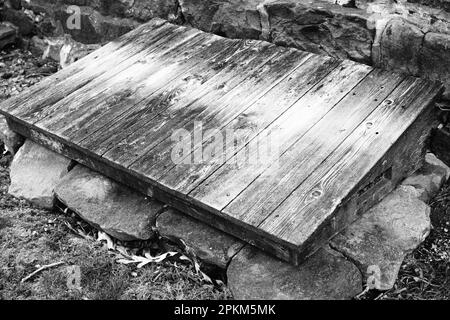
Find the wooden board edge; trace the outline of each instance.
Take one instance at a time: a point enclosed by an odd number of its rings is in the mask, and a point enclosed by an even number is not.
[[[192,204],[187,200],[168,191],[163,188],[155,186],[154,182],[145,180],[144,177],[132,172],[131,171],[65,140],[42,129],[26,123],[10,115],[6,114],[8,124],[12,130],[25,137],[51,150],[75,161],[80,164],[85,166],[106,176],[139,192],[171,206],[183,213],[212,227],[231,235],[272,255],[286,262],[297,265],[304,259],[300,259],[301,253],[299,253],[296,246],[292,244],[286,243],[249,225],[245,225],[236,221],[232,221],[230,217],[225,217],[218,214],[214,214],[198,205]]]
[[[373,168],[369,171],[343,200],[341,204],[322,224],[309,238],[306,242],[299,246],[298,251],[308,255],[312,254],[325,245],[335,236],[345,230],[348,226],[354,222],[362,215],[384,199],[390,193],[407,177],[413,173],[422,166],[432,137],[432,132],[439,123],[439,110],[434,108],[435,102],[438,97],[434,97],[424,110],[382,157]],[[404,158],[411,159],[405,164]],[[304,259],[304,255],[300,258]]]

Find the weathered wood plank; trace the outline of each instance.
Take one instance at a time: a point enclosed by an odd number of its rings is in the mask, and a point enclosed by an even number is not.
[[[299,100],[291,108],[272,124],[272,127],[277,129],[271,131],[271,144],[278,146],[278,153],[282,154],[301,137],[305,134],[364,78],[373,70],[369,67],[345,61],[341,65],[321,81],[309,92]],[[247,151],[243,149],[204,181],[190,192],[190,196],[215,209],[222,210],[262,173],[271,163],[262,164],[250,162],[245,164],[246,155],[240,157],[239,153]],[[244,164],[237,165],[239,161],[234,161],[233,158],[244,159]],[[249,148],[251,152],[256,153],[258,148]]]
[[[150,50],[160,44],[159,40],[171,34],[177,27],[170,25],[161,25],[156,29],[152,27],[153,24],[144,28],[138,28],[143,32],[137,37],[130,37],[138,45],[122,45],[122,43],[115,46],[105,46],[83,58],[68,67],[45,79],[38,84],[29,88],[20,95],[20,98],[16,96],[1,103],[0,106],[4,109],[19,116],[22,111],[27,111],[30,105],[36,104],[36,97],[41,96],[47,96],[55,86],[67,83],[72,83],[76,89],[76,79],[84,79],[93,73],[100,75],[108,71],[111,67],[110,61],[115,61],[116,64],[127,60],[128,58],[145,50]],[[88,67],[93,65],[97,66],[95,72]],[[83,82],[77,86],[82,86]]]
[[[272,165],[258,177],[222,211],[252,225],[258,226],[264,220],[323,162],[382,102],[400,83],[405,77],[394,73],[375,70],[361,82],[342,100],[332,109],[278,159],[278,163]],[[285,124],[289,119],[284,119]]]
[[[97,136],[90,137],[80,142],[84,147],[92,149],[102,155],[108,152],[113,155],[117,153],[119,157],[122,153],[121,148],[125,148],[132,143],[136,144],[135,148],[139,146],[135,139],[140,139],[144,141],[143,136],[147,135],[146,143],[158,143],[158,137],[153,132],[166,124],[167,120],[173,119],[176,111],[182,117],[190,112],[190,106],[195,102],[204,100],[216,95],[224,95],[238,85],[242,79],[233,79],[231,71],[239,65],[246,65],[245,71],[250,72],[254,67],[255,50],[259,51],[264,62],[277,54],[275,48],[265,43],[254,46],[252,42],[245,46],[236,54],[232,54],[228,59],[213,62],[211,70],[203,75],[197,72],[191,77],[187,76],[180,82],[175,82],[163,91],[157,91],[134,106],[124,117]]]
[[[318,82],[335,68],[341,62],[324,56],[320,57],[314,57],[309,58],[288,77],[283,80],[260,99],[255,101],[251,106],[228,123],[223,123],[220,129],[223,138],[226,139],[226,133],[233,133],[233,143],[236,143],[236,147],[230,143],[224,148],[223,143],[220,150],[221,156],[204,159],[201,163],[194,162],[193,154],[199,151],[203,152],[212,146],[216,141],[205,134],[202,142],[192,145],[192,147],[178,164],[174,164],[164,171],[163,165],[173,162],[170,158],[170,151],[174,148],[167,146],[164,151],[159,145],[154,153],[163,154],[164,158],[157,162],[146,162],[148,175],[156,178],[168,187],[181,192],[188,191],[191,184],[202,181],[218,168],[241,147],[251,140],[288,109]]]
[[[160,57],[151,55],[145,60],[145,69],[140,61],[107,80],[100,78],[96,79],[92,84],[81,89],[76,92],[77,98],[75,102],[70,95],[52,107],[55,111],[51,115],[36,123],[36,125],[73,140],[73,136],[78,134],[89,135],[103,126],[99,118],[106,115],[113,121],[117,121],[121,113],[127,111],[127,106],[132,107],[139,97],[144,97],[162,88],[174,78],[181,77],[185,72],[199,63],[205,57],[202,52],[210,56],[220,50],[225,50],[232,41],[224,41],[216,37],[212,37],[202,34],[192,38]],[[81,127],[85,129],[80,131]]]
[[[234,88],[223,95],[221,91],[217,91],[210,92],[205,96],[191,104],[188,109],[181,109],[175,105],[173,113],[166,114],[163,124],[157,119],[157,124],[151,125],[144,119],[145,122],[141,124],[143,129],[147,131],[144,135],[141,131],[138,137],[131,140],[127,139],[128,143],[119,153],[114,149],[104,155],[108,159],[116,161],[127,167],[133,163],[139,158],[153,148],[159,142],[169,138],[174,131],[185,128],[196,119],[205,115],[213,116],[225,107],[231,107],[226,101],[235,96],[237,92],[241,92],[242,88],[248,83],[252,83],[257,93],[268,88],[266,80],[271,79],[272,81],[280,77],[280,73],[270,74],[268,66],[272,64],[281,63],[289,65],[290,61],[281,61],[288,54],[280,54],[270,45],[267,50],[268,56],[264,54],[259,55],[245,66],[246,71],[239,67],[231,71],[231,77],[226,85]],[[262,81],[258,81],[260,75],[261,77],[268,76]],[[241,103],[235,107],[242,107]],[[147,128],[154,128],[151,132]]]
[[[116,134],[117,130],[123,139],[127,136],[125,123],[133,124],[146,115],[154,117],[166,108],[168,99],[181,96],[181,92],[190,93],[194,92],[195,88],[218,74],[224,67],[223,61],[252,47],[255,43],[242,40],[226,40],[220,39],[211,44],[207,41],[199,46],[200,50],[191,57],[181,58],[177,61],[162,65],[153,75],[146,78],[144,82],[137,86],[134,92],[129,96],[114,100],[114,107],[105,112],[98,112],[78,126],[77,130],[70,128],[63,132],[72,140],[78,143],[88,144],[95,140],[95,144],[100,145],[100,143],[111,138],[111,132],[115,133],[118,142],[122,139]],[[165,95],[166,99],[155,100],[150,97]]]
[[[179,143],[192,146],[191,138],[195,136],[198,129],[196,126],[200,123],[203,133],[203,140],[209,139],[219,129],[227,124],[250,106],[261,97],[265,95],[293,72],[303,65],[303,63],[309,59],[310,55],[294,52],[289,52],[267,63],[261,70],[258,70],[258,76],[251,75],[247,80],[243,82],[234,90],[220,99],[217,103],[210,103],[202,112],[185,119],[178,125],[174,126],[175,129],[183,128],[186,134]],[[158,177],[173,161],[173,142],[169,134],[167,138],[156,147],[147,152],[144,156],[131,166],[130,168],[144,174],[148,177],[155,179],[154,172]],[[155,168],[156,163],[161,164]],[[237,73],[242,73],[238,68]],[[193,158],[197,158],[194,153]],[[203,157],[200,151],[200,157]]]
[[[303,245],[325,220],[329,219],[342,203],[343,199],[350,195],[352,190],[386,153],[406,130],[428,108],[436,95],[443,90],[441,85],[413,78],[408,78],[398,86],[394,92],[362,123],[358,127],[303,183],[260,225],[261,229],[297,246]],[[396,156],[402,158],[401,154]]]
[[[113,77],[118,73],[125,71],[135,64],[148,59],[156,59],[173,50],[181,46],[188,41],[201,35],[198,31],[193,29],[189,30],[184,30],[180,29],[173,32],[166,38],[161,39],[159,45],[149,50],[145,50],[126,59],[119,63],[113,59],[100,67],[96,68],[89,74],[80,73],[69,81],[64,81],[54,86],[50,92],[44,95],[40,95],[36,98],[28,102],[34,107],[29,107],[21,113],[15,114],[22,119],[31,121],[36,123],[50,116],[55,114],[60,106],[59,102],[62,100],[61,104],[75,100],[73,94],[88,99],[90,95],[94,95],[98,90],[97,85],[102,83]],[[81,93],[85,91],[92,93],[83,95]]]

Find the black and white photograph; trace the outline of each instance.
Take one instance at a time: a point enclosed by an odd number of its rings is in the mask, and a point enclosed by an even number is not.
[[[285,318],[289,306],[282,301],[293,300],[292,311],[307,301],[414,301],[450,299],[450,0],[0,0],[0,301],[144,301],[169,319],[241,317]]]

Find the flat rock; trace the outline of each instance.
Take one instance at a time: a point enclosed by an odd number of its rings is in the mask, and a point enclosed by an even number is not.
[[[62,179],[55,189],[56,197],[68,207],[75,212],[83,219],[95,227],[102,230],[113,237],[123,241],[146,240],[150,239],[154,234],[153,228],[156,216],[163,208],[163,204],[141,194],[104,176],[81,165],[77,165],[72,171]]]
[[[16,41],[17,32],[15,28],[5,23],[0,23],[0,50],[4,48],[6,46],[12,44]]]
[[[420,28],[403,18],[395,17],[389,21],[383,32],[380,45],[381,49],[380,61],[374,63],[378,66],[390,70],[396,70],[405,72],[412,75],[419,75],[419,55],[423,42],[424,34]]]
[[[2,13],[2,17],[4,21],[8,21],[12,23],[16,26],[18,27],[20,35],[27,36],[31,34],[35,31],[35,27],[33,22],[31,18],[26,15],[23,11],[19,10],[15,10],[11,8],[5,8]]]
[[[244,246],[243,242],[235,238],[175,210],[169,209],[163,213],[157,218],[156,227],[161,236],[176,242],[180,242],[184,245],[203,262],[225,269],[233,256]]]
[[[402,263],[405,257],[422,243],[428,235],[431,229],[430,216],[430,208],[423,202],[418,199],[419,193],[413,186],[400,186],[380,203],[365,214],[345,231],[334,238],[331,242],[332,247],[356,263],[364,275],[366,283],[370,284],[371,289],[388,290],[393,287]]]
[[[23,144],[24,142],[24,138],[10,129],[4,116],[0,116],[0,141],[4,143],[6,151],[8,151],[12,154],[14,155]]]
[[[449,179],[450,175],[450,168],[444,163],[440,160],[432,153],[427,153],[425,158],[425,162],[422,168],[417,171],[413,176],[411,176],[404,180],[402,184],[412,186],[421,191],[420,199],[426,202],[434,195],[438,192],[445,182]]]
[[[53,207],[54,199],[53,190],[62,177],[66,175],[71,164],[71,160],[62,156],[39,145],[30,140],[26,140],[24,144],[19,150],[15,156],[10,168],[11,184],[8,192],[15,197],[27,199],[34,204],[40,207],[49,209]]]
[[[362,277],[356,266],[347,260],[340,254],[328,248],[321,249],[300,266],[296,267],[272,257],[253,247],[247,246],[232,259],[227,272],[228,278],[228,285],[232,292],[235,299],[288,300],[322,300],[351,299],[362,291]]]

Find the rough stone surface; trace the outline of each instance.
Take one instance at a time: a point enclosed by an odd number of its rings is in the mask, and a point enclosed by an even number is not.
[[[12,8],[5,8],[2,13],[1,15],[4,21],[8,21],[12,23],[16,26],[18,27],[20,35],[25,35],[25,36],[29,35],[33,33],[35,29],[35,26],[33,22],[23,11],[19,10],[15,10]]]
[[[402,184],[405,185],[413,186],[421,192],[420,199],[425,202],[426,202],[433,196],[438,192],[445,182],[449,179],[450,175],[450,168],[440,160],[432,153],[427,153],[425,160],[424,166],[420,169],[412,176],[404,180]]]
[[[178,12],[179,6],[177,0],[167,0],[163,1],[159,0],[136,0],[134,1],[122,1],[122,4],[127,3],[133,3],[133,5],[125,10],[125,16],[129,18],[134,18],[140,21],[147,21],[155,17],[162,18],[171,21],[175,21],[179,19]]]
[[[344,8],[329,3],[325,1],[301,1],[299,2],[291,1],[287,3],[282,1],[276,1],[265,5],[270,21],[271,33],[272,41],[277,44],[293,47],[317,53],[322,53],[341,58],[349,58],[361,62],[370,63],[371,57],[371,49],[373,38],[373,33],[368,27],[367,15],[362,11],[350,8]]]
[[[70,29],[67,27],[67,23],[60,23],[65,32],[71,35],[75,41],[87,44],[93,44],[103,42],[110,41],[130,31],[136,27],[138,23],[129,19],[124,19],[106,16],[101,15],[99,12],[89,7],[80,7],[81,11],[81,18],[80,29]],[[67,12],[67,8],[64,6],[54,12],[56,21],[68,21],[71,14]]]
[[[446,88],[445,97],[450,100],[450,34],[442,34],[431,32],[425,35],[422,49],[420,53],[420,74],[434,80],[442,80]]]
[[[450,12],[450,0],[408,0],[408,2],[414,3],[418,3],[424,5],[430,6],[436,8],[443,9],[446,11]]]
[[[364,275],[365,281],[373,288],[380,290],[388,290],[392,288],[397,278],[402,263],[406,255],[414,250],[428,236],[431,227],[430,218],[430,208],[423,202],[418,199],[419,194],[413,186],[400,186],[380,203],[365,214],[345,231],[334,238],[331,243],[332,247],[356,263]]]
[[[176,242],[181,242],[197,257],[205,263],[213,265],[225,270],[231,259],[244,245],[241,241],[218,230],[208,226],[201,222],[172,209],[168,209],[157,218],[156,227],[161,236]]]
[[[418,64],[419,60],[419,54],[422,44],[424,33],[417,27],[402,18],[395,18],[388,23],[383,33],[381,43],[381,54],[379,64],[382,67],[386,69],[395,69],[403,71],[409,74],[415,75],[419,74]]]
[[[5,146],[6,151],[8,151],[12,154],[14,155],[17,151],[23,144],[24,142],[24,138],[10,129],[4,116],[0,116],[0,142],[3,142]]]
[[[15,156],[11,165],[10,173],[11,177],[11,184],[8,192],[15,197],[27,199],[36,205],[43,208],[52,208],[54,200],[53,190],[62,177],[66,175],[71,164],[71,160],[53,152],[35,143],[30,140],[26,140],[24,144],[19,150]]]
[[[101,46],[95,44],[87,45],[73,40],[69,34],[61,37],[49,37],[41,38],[37,36],[32,37],[31,42],[33,52],[42,56],[43,59],[50,58],[59,62],[62,68],[63,68],[80,59],[99,48]]]
[[[56,197],[68,207],[75,212],[83,219],[97,228],[102,230],[113,237],[123,241],[146,240],[150,239],[154,234],[153,228],[156,216],[164,205],[147,197],[102,175],[83,166],[78,165],[72,170],[62,179],[55,189]]]
[[[211,32],[221,35],[225,35],[231,38],[243,38],[258,39],[262,33],[260,13],[257,8],[257,4],[263,1],[245,0],[240,2],[227,1],[218,8],[211,20]]]
[[[316,53],[327,54],[335,57],[346,58],[391,70],[401,71],[413,75],[441,81],[448,87],[444,97],[450,99],[450,81],[448,76],[450,63],[449,49],[450,41],[450,19],[449,0],[355,0],[151,0],[30,0],[22,2],[23,7],[37,13],[45,13],[38,24],[39,33],[48,36],[62,36],[61,32],[69,33],[77,41],[90,44],[108,41],[132,29],[138,24],[155,17],[163,18],[176,23],[183,23],[207,32],[213,32],[226,37],[265,40],[281,45],[293,47]],[[70,15],[67,11],[68,5],[79,5],[81,10],[81,29],[68,29],[66,22]],[[7,20],[17,21],[20,16],[26,23],[30,19],[21,11],[10,5]],[[22,26],[22,30],[30,28]]]
[[[232,259],[227,272],[228,278],[228,285],[232,292],[235,299],[250,299],[273,300],[285,299],[294,300],[319,300],[351,299],[362,291],[362,281],[361,274],[355,266],[341,255],[328,248],[320,250],[300,266],[296,267],[267,255],[252,246],[247,246]]]

